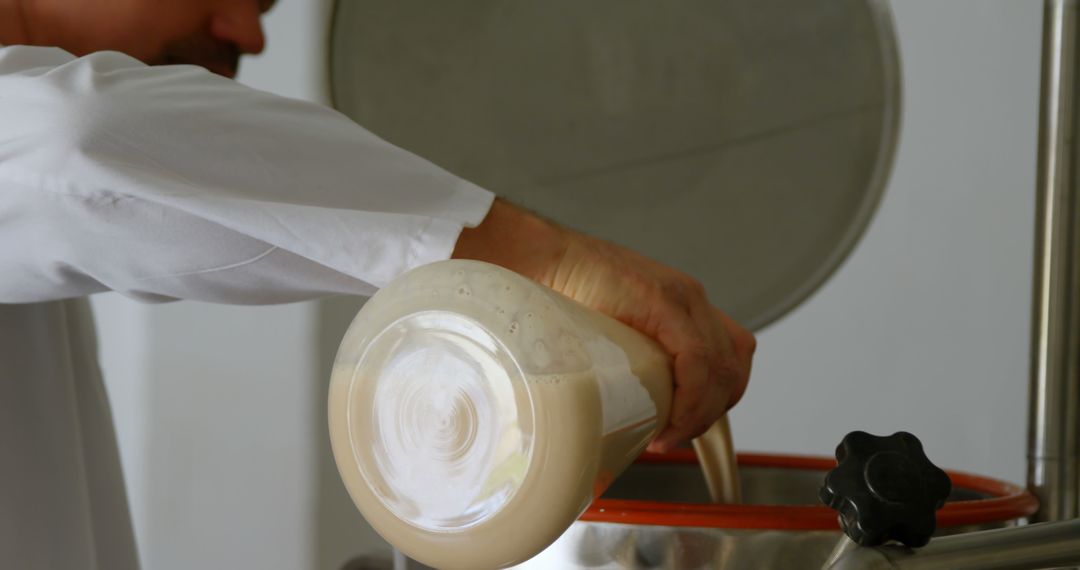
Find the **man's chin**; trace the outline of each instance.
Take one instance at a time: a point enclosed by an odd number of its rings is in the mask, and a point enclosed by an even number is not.
[[[215,74],[231,79],[235,79],[238,71],[238,66],[217,64],[200,65],[200,66]]]
[[[203,68],[212,73],[231,79],[235,79],[238,71],[238,64],[227,63],[223,62],[210,62],[188,61],[176,58],[168,58],[155,62],[151,65],[192,65]]]
[[[217,42],[207,39],[191,39],[183,42],[177,42],[166,47],[160,58],[161,64],[186,64],[199,66],[215,74],[234,79],[237,73],[240,59],[240,54],[234,46]]]

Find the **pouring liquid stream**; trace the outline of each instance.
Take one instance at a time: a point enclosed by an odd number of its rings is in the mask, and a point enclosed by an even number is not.
[[[736,456],[734,450],[728,417],[725,415],[718,420],[703,434],[692,442],[713,503],[737,504],[741,502],[741,493]]]

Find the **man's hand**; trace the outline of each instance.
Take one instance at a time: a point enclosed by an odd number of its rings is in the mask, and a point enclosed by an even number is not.
[[[673,357],[674,395],[669,425],[650,445],[650,451],[665,451],[704,432],[742,397],[747,385],[756,343],[754,336],[710,304],[702,286],[696,279],[617,245],[563,228],[497,199],[481,226],[463,231],[452,256],[491,262],[525,275],[581,303],[622,321],[657,341]]]

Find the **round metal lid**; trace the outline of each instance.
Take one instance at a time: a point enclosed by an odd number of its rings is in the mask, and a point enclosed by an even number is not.
[[[569,226],[618,242],[702,279],[713,302],[752,330],[767,325],[806,298],[838,267],[868,224],[887,180],[896,143],[900,108],[899,65],[892,21],[885,0],[766,0],[657,2],[646,0],[577,0],[448,2],[441,0],[352,0],[336,4],[331,45],[332,97],[337,108],[373,132],[507,198]]]

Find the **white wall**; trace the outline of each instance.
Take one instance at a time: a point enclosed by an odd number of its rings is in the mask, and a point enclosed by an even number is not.
[[[752,387],[733,416],[738,448],[828,455],[843,434],[855,428],[881,433],[905,428],[922,437],[932,458],[941,464],[1019,481],[1023,479],[1039,44],[1041,3],[1000,0],[900,0],[894,7],[905,74],[903,132],[893,178],[877,218],[848,262],[817,294],[790,316],[762,332]],[[358,301],[343,299],[278,307],[243,308],[187,303],[152,308],[106,294],[96,298],[104,368],[112,397],[142,560],[147,569],[216,568],[338,568],[352,553],[386,550],[348,502],[327,452],[324,413],[326,366]],[[240,80],[259,88],[318,101],[325,100],[322,28],[328,1],[290,0],[281,2],[268,18],[269,49],[264,56],[245,62]]]
[[[736,442],[739,448],[829,454],[845,433],[855,428],[882,434],[905,428],[922,438],[931,459],[942,465],[1022,482],[1024,477],[1037,110],[1042,6],[1040,2],[903,0],[893,3],[904,71],[904,113],[898,158],[882,206],[865,237],[839,273],[793,314],[761,333],[753,384],[733,417]]]

